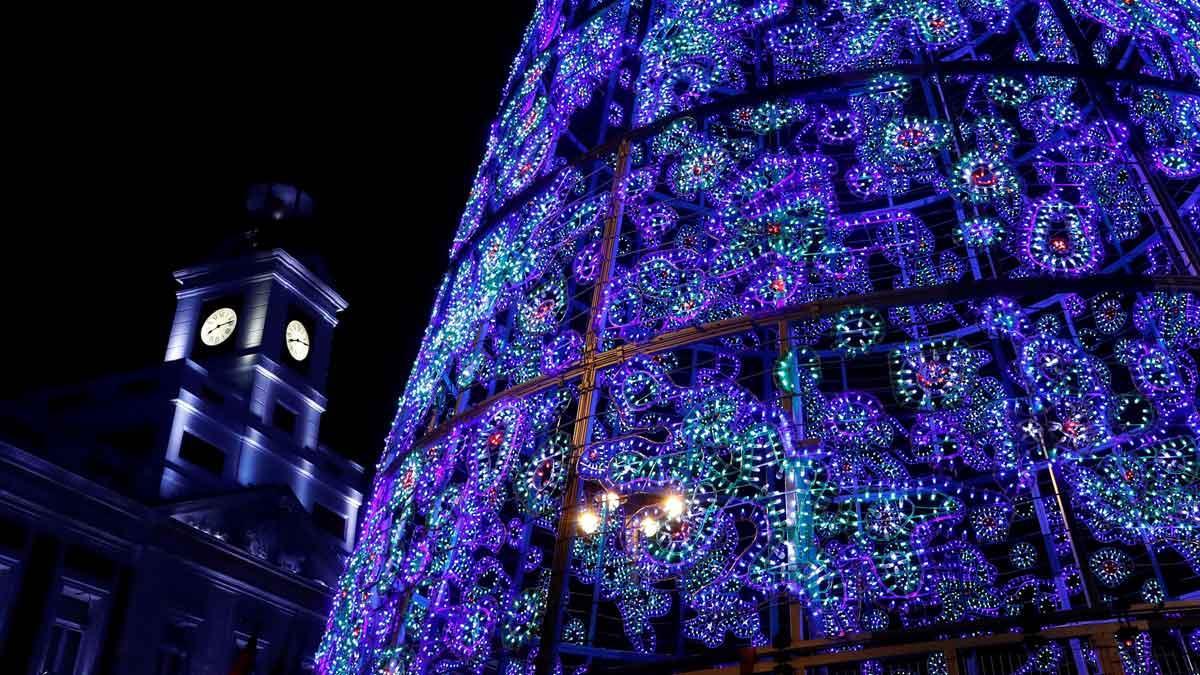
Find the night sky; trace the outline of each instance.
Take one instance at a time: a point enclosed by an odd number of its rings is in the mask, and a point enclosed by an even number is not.
[[[57,36],[71,54],[20,83],[20,123],[10,128],[6,163],[18,173],[6,180],[7,231],[3,269],[7,324],[0,333],[6,371],[0,378],[0,397],[161,362],[174,304],[172,270],[204,261],[226,240],[244,230],[244,191],[250,183],[276,181],[295,183],[313,195],[317,213],[311,221],[285,223],[268,236],[301,256],[317,253],[324,259],[332,283],[350,302],[335,335],[322,442],[367,466],[375,462],[427,321],[434,292],[445,270],[448,244],[482,152],[487,125],[497,109],[501,86],[532,8],[527,1],[446,5],[440,16],[405,21],[392,14],[212,17],[200,23],[189,17],[153,38],[132,30]]]

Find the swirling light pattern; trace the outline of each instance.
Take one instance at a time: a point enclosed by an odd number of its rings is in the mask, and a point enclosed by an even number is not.
[[[711,649],[785,642],[794,631],[821,638],[974,622],[972,636],[995,630],[987,620],[1054,614],[1109,600],[1157,603],[1200,592],[1199,298],[1200,232],[1200,18],[1193,4],[1179,0],[660,0],[540,0],[518,52],[452,247],[449,266],[383,452],[356,549],[346,565],[316,662],[318,673],[529,673],[539,663],[574,675],[604,660],[705,654]],[[1017,673],[1051,672],[1085,657],[1068,644],[1037,644]],[[1151,636],[1145,633],[1121,653],[1129,670],[1152,671]],[[919,664],[933,673],[948,669],[939,652]],[[885,672],[883,660],[863,660],[860,673]]]

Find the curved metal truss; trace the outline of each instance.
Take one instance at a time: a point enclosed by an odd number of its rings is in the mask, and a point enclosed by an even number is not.
[[[850,662],[863,673],[979,671],[991,651],[1008,649],[1006,672],[1154,672],[1195,658],[1200,631],[1156,623],[1165,605],[1178,616],[1200,614],[1200,460],[1196,354],[1199,347],[1200,11],[1186,0],[882,0],[813,2],[706,0],[544,1],[528,28],[450,255],[450,264],[380,464],[357,550],[348,562],[317,662],[322,673],[597,671],[647,665],[688,669],[727,661],[735,648],[758,648],[768,660],[833,671]],[[1131,607],[1139,614],[1119,635],[1114,620]],[[1044,629],[1036,642],[1012,637]]]

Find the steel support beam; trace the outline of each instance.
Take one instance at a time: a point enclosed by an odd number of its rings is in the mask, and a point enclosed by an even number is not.
[[[969,284],[949,284],[882,291],[861,295],[837,297],[803,303],[760,315],[744,316],[685,327],[661,334],[643,343],[623,345],[595,354],[593,359],[584,359],[556,374],[529,380],[481,401],[459,415],[433,427],[415,445],[425,445],[442,437],[461,424],[479,417],[499,402],[528,396],[554,386],[563,386],[582,377],[588,369],[586,363],[599,370],[621,364],[634,356],[658,353],[693,343],[754,329],[777,322],[816,318],[833,314],[846,308],[859,306],[884,307],[965,300],[996,295],[1015,296],[1044,295],[1048,289],[1045,279],[1024,279],[988,279]],[[1200,278],[1184,276],[1164,276],[1152,277],[1113,274],[1094,277],[1054,280],[1054,293],[1096,293],[1106,290],[1129,291],[1160,291],[1200,293]]]
[[[614,265],[616,242],[619,235],[624,205],[624,187],[630,164],[630,143],[626,140],[620,145],[601,247],[601,269],[595,285],[591,304],[592,310],[584,343],[580,390],[576,417],[573,427],[571,449],[567,462],[564,489],[551,566],[546,608],[541,627],[539,648],[535,666],[535,675],[551,675],[557,662],[565,599],[568,595],[570,550],[575,526],[575,514],[580,496],[579,460],[589,439],[597,402],[596,391],[597,355],[600,335],[604,322],[607,290]]]

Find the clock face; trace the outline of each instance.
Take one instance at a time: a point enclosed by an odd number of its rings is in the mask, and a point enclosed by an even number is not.
[[[308,332],[304,325],[298,320],[291,320],[287,326],[285,335],[287,352],[297,361],[302,361],[307,357],[310,347],[309,337]]]
[[[225,307],[216,310],[210,314],[201,327],[200,338],[204,345],[211,346],[216,346],[226,341],[234,332],[237,322],[236,312],[232,308]]]

